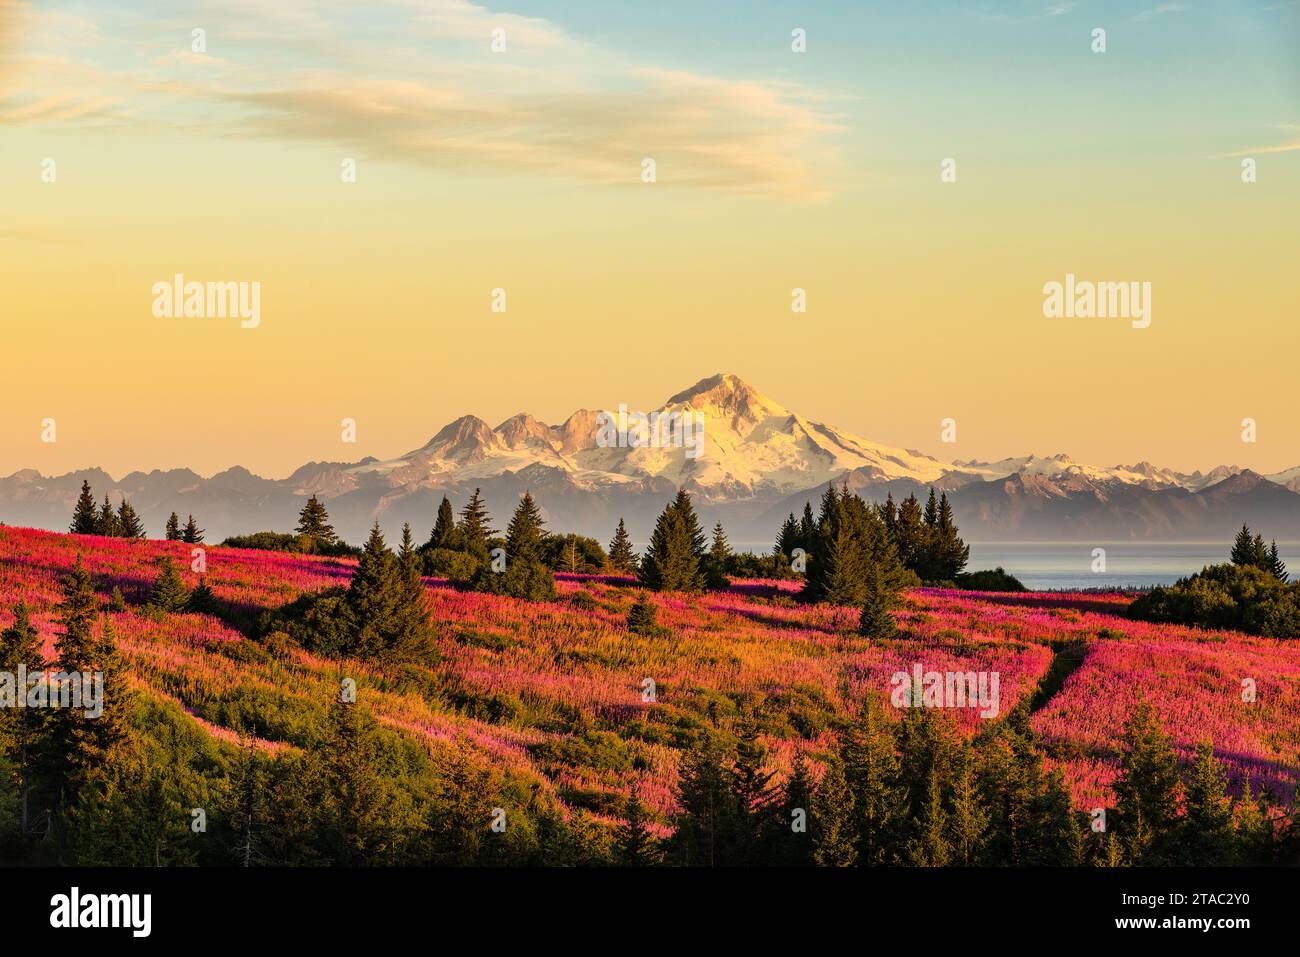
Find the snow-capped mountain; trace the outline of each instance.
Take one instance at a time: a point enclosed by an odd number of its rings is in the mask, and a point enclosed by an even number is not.
[[[99,494],[128,495],[155,535],[171,511],[197,515],[212,539],[260,529],[289,530],[306,495],[324,497],[340,534],[357,541],[376,518],[392,533],[406,520],[422,535],[444,493],[458,506],[479,486],[501,525],[520,493],[531,489],[553,526],[605,539],[620,516],[634,536],[643,537],[666,500],[681,486],[691,490],[706,520],[722,519],[735,540],[767,540],[785,514],[818,497],[826,483],[843,481],[870,497],[924,493],[930,485],[948,492],[965,535],[972,540],[1120,538],[1218,539],[1248,520],[1280,538],[1300,538],[1300,466],[1264,477],[1234,465],[1187,474],[1145,463],[1095,467],[1064,454],[1023,456],[991,461],[945,461],[920,452],[882,445],[828,424],[809,420],[760,393],[736,375],[718,374],[702,380],[645,413],[648,422],[681,422],[685,428],[681,441],[653,441],[628,411],[581,409],[554,426],[522,411],[494,427],[475,415],[463,415],[441,428],[424,444],[394,459],[308,463],[283,480],[264,479],[238,466],[206,479],[188,470],[136,472],[115,481],[101,470],[84,470],[49,479],[28,468],[0,481],[0,521],[63,529],[83,477]]]

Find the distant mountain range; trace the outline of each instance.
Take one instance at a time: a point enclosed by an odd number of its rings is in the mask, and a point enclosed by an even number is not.
[[[680,485],[693,493],[704,521],[722,520],[733,542],[772,540],[784,516],[818,499],[827,482],[845,482],[866,497],[924,495],[929,486],[948,492],[964,537],[972,541],[1224,540],[1245,522],[1280,540],[1300,540],[1300,466],[1267,476],[1230,465],[1188,474],[1146,463],[1101,468],[1076,462],[1066,455],[949,462],[915,451],[884,446],[787,410],[732,374],[705,378],[648,413],[703,413],[703,452],[694,458],[683,447],[623,447],[598,440],[602,420],[597,410],[578,410],[560,425],[548,425],[523,412],[494,427],[472,415],[458,417],[413,451],[394,459],[307,463],[284,479],[266,479],[238,466],[205,478],[187,469],[131,473],[118,480],[95,468],[49,478],[27,468],[0,480],[0,522],[65,530],[83,478],[89,480],[98,498],[128,496],[153,535],[159,535],[169,512],[195,515],[211,543],[238,532],[292,529],[303,500],[314,492],[325,501],[339,534],[358,542],[375,519],[392,535],[408,520],[421,538],[427,534],[443,494],[458,508],[480,486],[498,526],[503,527],[519,495],[530,489],[553,528],[607,539],[621,516],[635,539],[646,540],[655,517]]]

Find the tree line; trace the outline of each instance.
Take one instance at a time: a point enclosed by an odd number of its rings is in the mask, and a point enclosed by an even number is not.
[[[1210,866],[1300,863],[1300,813],[1265,790],[1253,791],[1249,782],[1233,797],[1225,769],[1208,741],[1198,747],[1193,761],[1183,768],[1153,708],[1138,701],[1122,730],[1114,807],[1075,811],[1060,771],[1047,769],[1044,751],[1022,709],[965,742],[945,713],[915,708],[892,720],[877,697],[871,696],[816,759],[798,755],[786,780],[776,787],[751,716],[730,732],[713,727],[684,758],[672,835],[662,842],[653,836],[648,812],[635,797],[628,802],[616,855],[628,865],[731,866]]]

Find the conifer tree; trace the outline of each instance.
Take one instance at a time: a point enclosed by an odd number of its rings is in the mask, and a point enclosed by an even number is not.
[[[45,725],[44,712],[39,709],[22,708],[0,708],[0,756],[12,771],[12,792],[16,797],[15,821],[19,834],[27,834],[31,828],[33,806],[31,802],[34,750]],[[24,666],[29,673],[35,674],[45,666],[39,634],[31,623],[27,607],[21,600],[14,608],[14,622],[0,633],[0,671],[16,676]],[[23,695],[26,689],[16,688],[16,695]]]
[[[1243,523],[1241,530],[1236,535],[1230,554],[1232,564],[1243,566],[1254,564],[1254,545],[1252,536],[1248,525]]]
[[[62,600],[59,606],[58,618],[63,630],[56,638],[56,658],[61,669],[68,672],[80,670],[80,665],[91,659],[92,630],[99,611],[100,601],[94,589],[91,577],[85,567],[79,554],[73,567],[64,579],[62,587]]]
[[[735,833],[736,802],[729,788],[721,750],[711,736],[707,736],[697,745],[685,754],[679,779],[679,810],[676,829],[670,843],[672,863],[683,866],[726,866],[734,863],[731,857],[730,836]]]
[[[107,537],[116,537],[119,533],[117,518],[107,494],[106,494],[98,515],[96,526],[96,534]]]
[[[638,560],[625,527],[624,521],[621,516],[610,544],[608,557],[610,567],[616,571],[626,573],[634,573],[638,567]]]
[[[865,866],[890,865],[899,837],[903,814],[899,759],[895,742],[880,699],[870,694],[864,701],[858,719],[843,733],[841,750],[847,782],[854,799],[854,837],[858,863]]]
[[[476,488],[461,512],[458,529],[462,540],[462,547],[476,556],[482,561],[486,561],[489,551],[489,540],[495,532],[490,527],[490,518],[486,508],[480,497],[480,489]]]
[[[813,839],[809,831],[809,816],[812,810],[814,788],[803,751],[797,751],[793,762],[790,776],[781,790],[781,797],[774,822],[771,844],[773,857],[771,863],[780,866],[810,866],[813,862]]]
[[[726,572],[731,553],[722,524],[719,520],[714,526],[711,547],[703,563],[703,574],[706,587],[715,590],[728,589],[730,582]]]
[[[431,653],[434,637],[428,613],[427,599],[411,556],[409,534],[405,535],[408,554],[405,565],[387,547],[377,520],[373,525],[347,592],[346,601],[356,623],[353,653],[388,665],[420,658]]]
[[[137,514],[125,495],[120,504],[116,520],[118,534],[122,537],[130,539],[142,539],[146,537],[144,527]]]
[[[864,582],[863,599],[859,620],[859,633],[867,637],[874,638],[889,638],[896,632],[896,622],[890,610],[897,604],[897,591],[893,583],[887,580],[884,571],[878,563],[871,563],[866,568],[863,578]]]
[[[1280,555],[1276,540],[1273,540],[1268,553],[1268,559],[1266,569],[1279,581],[1285,584],[1289,581],[1289,576],[1286,564]]]
[[[925,555],[927,540],[926,528],[923,521],[921,507],[915,495],[910,495],[899,505],[894,534],[899,560],[904,567],[913,571],[920,575]]]
[[[99,526],[99,519],[96,502],[88,481],[83,480],[80,494],[75,505],[73,518],[69,529],[72,534],[96,534]]]
[[[328,858],[338,865],[372,865],[383,862],[396,837],[390,829],[386,810],[396,796],[394,787],[380,771],[374,719],[361,712],[358,704],[335,700],[330,707],[329,738],[320,753],[325,800],[322,810],[323,824],[321,837]]]
[[[928,532],[932,534],[937,527],[938,523],[938,513],[937,502],[934,488],[931,486],[923,514],[923,522]]]
[[[185,606],[187,612],[207,614],[215,614],[220,606],[213,591],[207,583],[205,577],[201,577],[198,583],[188,596]]]
[[[295,531],[300,536],[304,536],[319,545],[331,545],[337,541],[336,533],[329,521],[328,511],[323,503],[313,493],[300,511],[299,518]]]
[[[800,547],[811,553],[813,542],[817,534],[817,523],[814,517],[811,503],[806,501],[798,527],[797,540],[794,547]]]
[[[1117,803],[1117,827],[1125,838],[1129,859],[1137,865],[1158,865],[1168,863],[1172,856],[1176,835],[1179,782],[1175,754],[1153,708],[1144,700],[1138,702],[1131,712],[1121,735],[1120,773],[1113,787]]]
[[[454,514],[449,498],[444,495],[441,500],[427,546],[429,548],[453,549],[457,546],[455,540],[457,532]]]
[[[261,863],[264,858],[260,837],[266,817],[266,785],[265,772],[253,738],[241,735],[238,758],[235,763],[230,783],[230,793],[233,805],[228,814],[229,825],[235,836],[232,854],[236,866],[248,868]]]
[[[172,511],[166,523],[165,530],[165,539],[168,541],[181,541],[182,534],[177,513]]]
[[[949,864],[953,856],[953,849],[948,837],[948,813],[945,807],[946,800],[938,766],[931,765],[923,798],[920,804],[920,816],[912,822],[913,835],[907,843],[907,860],[912,866],[943,867]]]
[[[647,595],[642,594],[633,604],[629,612],[627,623],[628,630],[633,633],[645,636],[653,636],[659,633],[660,629],[657,623],[657,606]]]
[[[969,559],[969,547],[960,537],[954,521],[952,509],[945,492],[940,499],[937,519],[930,543],[931,558],[929,563],[936,579],[942,581],[954,581],[966,566]]]
[[[774,550],[783,558],[788,561],[796,548],[805,547],[801,543],[800,526],[792,511],[779,531]]]
[[[506,551],[508,562],[512,563],[532,560],[539,561],[541,557],[542,540],[544,535],[544,524],[540,510],[530,493],[526,491],[513,514],[507,530]]]
[[[1177,844],[1178,863],[1193,866],[1226,866],[1234,863],[1235,840],[1232,804],[1227,792],[1227,779],[1222,764],[1214,757],[1213,748],[1208,742],[1202,742],[1198,748],[1185,785],[1185,809],[1179,826],[1180,834]]]
[[[966,866],[978,865],[984,844],[988,815],[983,806],[976,772],[970,751],[964,751],[960,761],[960,768],[953,788],[951,818],[951,847],[954,863]]]
[[[643,867],[652,866],[658,862],[659,854],[657,842],[649,828],[649,816],[645,806],[635,794],[627,799],[624,810],[625,820],[618,828],[615,840],[615,857],[620,866]]]
[[[184,610],[190,598],[189,593],[171,556],[162,556],[158,561],[159,572],[152,586],[150,596],[150,605],[164,612],[178,612]]]
[[[189,515],[182,532],[182,542],[189,544],[201,544],[204,539],[204,529],[199,528],[193,516]]]
[[[809,826],[812,839],[812,858],[815,865],[825,867],[849,867],[857,862],[857,852],[853,824],[855,813],[853,795],[847,783],[842,762],[832,755],[821,781],[813,795],[809,819]]]
[[[643,585],[654,590],[694,592],[703,588],[703,577],[700,566],[703,555],[703,538],[688,493],[681,489],[674,501],[667,506],[658,518],[647,550],[642,560],[639,576]]]
[[[747,716],[738,726],[736,755],[731,770],[732,790],[737,807],[734,843],[735,863],[750,866],[761,864],[760,855],[769,833],[773,803],[777,796],[769,787],[773,774],[765,768],[766,750],[758,740],[757,728],[752,718]]]

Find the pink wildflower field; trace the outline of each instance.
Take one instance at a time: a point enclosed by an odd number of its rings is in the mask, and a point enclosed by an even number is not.
[[[918,588],[907,596],[895,638],[874,641],[856,634],[857,609],[797,604],[793,583],[746,581],[704,596],[652,595],[665,634],[647,639],[626,630],[628,610],[642,591],[613,576],[559,575],[557,600],[540,604],[453,589],[438,579],[425,580],[439,639],[435,658],[419,668],[426,681],[395,681],[358,662],[347,662],[379,721],[432,747],[469,747],[482,760],[531,777],[565,802],[611,820],[618,800],[634,788],[659,813],[671,812],[680,753],[670,729],[710,708],[733,708],[736,695],[758,696],[775,705],[762,738],[780,775],[799,749],[816,749],[829,737],[832,718],[845,714],[862,694],[889,695],[891,675],[920,663],[926,671],[996,672],[1000,679],[1000,715],[986,720],[968,707],[954,716],[966,735],[1024,705],[1081,808],[1108,802],[1119,735],[1127,713],[1141,696],[1155,706],[1182,755],[1210,739],[1239,788],[1246,780],[1290,796],[1300,764],[1300,643],[1128,621],[1125,595],[1051,593],[989,594]],[[141,607],[161,555],[172,555],[190,587],[197,583],[188,544],[76,536],[5,527],[0,528],[0,628],[11,623],[16,602],[26,602],[52,656],[60,580],[80,555],[102,595],[120,589],[128,605],[111,616],[137,688],[182,707],[208,734],[230,741],[229,715],[258,701],[258,742],[270,752],[293,746],[294,709],[321,708],[337,690],[340,665],[292,647],[268,655],[220,618],[197,614],[147,615]],[[354,564],[347,560],[205,546],[208,585],[227,606],[251,617],[314,589],[347,584]],[[619,759],[586,762],[565,756],[577,728],[585,728],[587,746],[611,729],[618,734]],[[654,681],[655,701],[643,701],[643,681]],[[1246,678],[1254,684],[1254,701],[1244,700]],[[660,709],[659,722],[646,722],[649,709]]]

